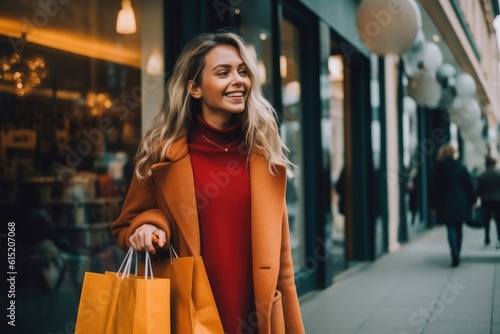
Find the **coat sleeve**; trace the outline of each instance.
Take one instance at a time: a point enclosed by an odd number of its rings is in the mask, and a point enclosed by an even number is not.
[[[168,220],[163,211],[159,210],[152,192],[153,186],[153,178],[149,178],[142,184],[134,174],[122,208],[121,213],[117,220],[112,224],[111,228],[113,236],[117,239],[119,246],[126,251],[130,246],[129,238],[138,227],[146,223],[155,225],[164,231],[166,235],[167,244],[169,243],[170,237],[170,225]]]
[[[286,333],[291,333],[298,334],[305,333],[294,279],[294,272],[291,251],[288,217],[286,202],[284,202],[283,216],[282,221],[282,237],[280,261],[280,269],[277,288],[282,294],[282,301],[285,323]]]

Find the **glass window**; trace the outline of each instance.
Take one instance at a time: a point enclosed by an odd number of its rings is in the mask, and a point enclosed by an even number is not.
[[[257,58],[260,78],[263,92],[265,97],[273,104],[273,87],[272,62],[272,45],[274,41],[271,32],[271,4],[265,0],[255,0],[253,1],[240,1],[235,14],[236,17],[235,24],[239,32],[255,53]]]
[[[141,0],[132,0],[133,16],[116,26],[122,1],[73,0],[69,1],[40,1],[15,0],[0,2],[0,217],[16,223],[16,326],[19,332],[68,332],[74,325],[84,271],[102,272],[113,269],[123,256],[110,232],[110,225],[117,218],[133,169],[132,161],[141,135],[142,92],[141,83]]]
[[[418,226],[420,221],[418,205],[418,200],[420,191],[419,187],[420,179],[419,171],[420,167],[420,158],[418,148],[418,126],[417,103],[410,97],[406,95],[403,98],[403,108],[401,120],[402,124],[402,142],[403,148],[402,167],[406,183],[405,202],[407,210],[407,216],[408,230],[411,238],[414,229]],[[406,88],[409,79],[403,76],[403,84]]]
[[[344,79],[344,59],[337,44],[332,42],[330,54],[327,61],[327,80],[323,80],[321,89],[328,93],[324,96],[328,106],[328,112],[324,112],[322,116],[322,128],[323,146],[326,148],[329,159],[331,191],[331,237],[333,241],[332,251],[333,261],[333,275],[335,276],[346,268],[345,244],[346,218],[346,203],[347,199],[346,190],[347,186],[345,168],[345,130]]]
[[[303,165],[303,135],[301,125],[302,112],[301,89],[302,83],[300,75],[300,36],[298,28],[289,21],[284,18],[282,28],[282,34],[281,39],[282,53],[279,60],[282,85],[283,121],[281,125],[281,135],[287,147],[289,148],[288,157],[295,166],[295,177],[287,184],[287,200],[294,267],[296,271],[300,270],[305,254],[304,215]]]
[[[403,229],[408,232],[409,239],[424,226],[420,224],[423,223],[420,213],[420,207],[419,198],[422,190],[421,189],[420,171],[421,167],[421,153],[419,149],[418,108],[417,103],[411,98],[406,93],[403,97],[403,107],[401,119],[401,131],[403,150],[402,165],[405,184],[406,188],[404,198],[406,213],[406,217],[407,226]],[[404,74],[402,80],[404,88],[408,89],[408,78]]]
[[[288,157],[295,166],[295,177],[288,181],[286,197],[288,208],[293,260],[295,271],[299,271],[303,266],[303,260],[305,256],[304,221],[304,208],[302,178],[302,138],[301,119],[302,115],[300,65],[299,32],[298,27],[294,25],[288,20],[284,18],[282,27],[281,42],[282,53],[279,60],[282,88],[283,118],[280,131],[282,138],[289,149]],[[270,32],[272,20],[270,2],[263,0],[248,2],[244,1],[240,3],[236,12],[236,25],[239,31],[255,52],[257,56],[263,91],[266,98],[272,103],[273,99],[272,50],[273,37]]]
[[[372,209],[374,224],[375,257],[377,258],[387,251],[386,241],[387,231],[387,225],[384,221],[382,215],[382,208],[386,202],[382,197],[384,187],[385,177],[382,177],[382,163],[381,158],[383,146],[383,142],[382,133],[383,125],[380,118],[382,110],[380,103],[380,73],[383,72],[379,67],[379,57],[373,53],[370,57],[370,94],[371,116],[371,130],[372,170],[373,179],[372,190],[374,193],[381,194],[378,196],[370,196],[370,204]]]

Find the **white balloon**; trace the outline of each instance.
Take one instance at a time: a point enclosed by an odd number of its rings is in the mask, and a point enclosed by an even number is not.
[[[410,81],[407,88],[408,95],[416,101],[420,105],[432,108],[436,107],[438,105],[441,95],[442,88],[440,84],[436,80],[434,75],[430,73],[420,73],[413,77]]]
[[[450,86],[448,86],[442,90],[440,100],[438,104],[438,108],[445,110],[449,109],[451,107],[455,97],[456,97],[456,93],[454,88]]]
[[[404,66],[406,74],[411,77],[415,75],[419,70],[419,65],[418,60],[423,51],[424,46],[426,41],[425,36],[422,30],[419,30],[415,39],[415,40],[411,46],[402,56],[404,62]]]
[[[411,76],[415,75],[422,71],[431,72],[436,72],[442,63],[443,59],[442,53],[438,45],[433,42],[428,41],[416,45],[408,54],[403,56],[403,58],[405,61],[405,71]],[[406,63],[408,63],[408,68],[406,68]]]
[[[482,133],[483,125],[481,121],[476,121],[472,126],[463,129],[459,127],[461,136],[465,139],[472,142],[479,140],[482,140]]]
[[[475,96],[476,92],[476,84],[472,76],[467,73],[462,73],[457,76],[456,88],[457,94],[458,96],[471,97]]]
[[[422,58],[423,66],[426,69],[432,72],[436,72],[440,65],[442,64],[443,60],[442,52],[437,44],[433,42],[426,42],[424,45]]]
[[[371,51],[379,55],[392,54],[401,54],[411,46],[415,39],[418,31],[422,26],[421,14],[417,3],[413,0],[399,0],[396,4],[392,1],[382,0],[363,0],[358,7],[356,19],[356,25],[358,33],[364,45]]]
[[[451,121],[456,124],[460,129],[462,131],[469,129],[476,125],[476,123],[480,122],[481,112],[480,106],[477,100],[472,98],[468,97],[457,96],[454,100],[451,107],[448,110],[448,114]]]
[[[436,77],[432,77],[432,79],[427,82],[428,88],[427,87],[428,93],[428,94],[426,98],[426,102],[423,104],[427,107],[433,109],[438,107],[441,98],[442,92],[442,87],[435,78]]]
[[[456,85],[456,76],[457,72],[454,66],[448,63],[442,63],[439,67],[436,72],[436,77],[438,81],[443,87],[444,88],[451,86],[452,87]]]

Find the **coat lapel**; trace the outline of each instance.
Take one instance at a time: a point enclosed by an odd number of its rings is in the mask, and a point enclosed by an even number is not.
[[[169,161],[152,165],[152,172],[158,191],[172,216],[174,229],[178,229],[184,240],[192,256],[201,256],[201,251],[200,232],[196,201],[194,180],[190,158],[188,154],[186,140],[184,137],[173,144],[171,152],[168,156]]]
[[[252,252],[254,272],[255,291],[262,293],[261,297],[267,298],[269,294],[273,294],[275,290],[267,291],[261,291],[257,285],[270,274],[278,276],[282,229],[282,219],[286,182],[286,170],[284,166],[277,166],[276,176],[270,175],[267,160],[259,154],[251,153],[250,158],[251,192],[251,214]],[[172,151],[168,155],[168,162],[159,163],[152,166],[152,174],[158,191],[172,216],[174,222],[193,256],[201,256],[201,241],[194,182],[191,163],[187,149],[187,143],[184,137],[173,144]]]
[[[254,290],[257,303],[270,300],[274,294],[279,270],[281,249],[282,224],[282,220],[286,181],[286,170],[284,166],[278,166],[276,174],[274,176],[269,173],[267,160],[262,156],[255,154],[251,154],[250,159],[252,227],[252,247],[254,282]]]

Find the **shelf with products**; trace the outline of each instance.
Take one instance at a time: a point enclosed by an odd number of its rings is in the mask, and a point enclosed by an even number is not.
[[[113,198],[80,199],[80,200],[65,199],[51,200],[44,203],[51,215],[54,225],[59,226],[68,226],[93,225],[102,222],[113,221],[118,217],[121,207],[122,201],[122,197],[117,197]]]
[[[111,234],[111,225],[119,215],[122,201],[122,197],[115,197],[111,198],[79,199],[64,199],[50,200],[45,202],[45,206],[52,218],[57,239],[67,250],[83,254],[92,254],[116,243],[116,241]]]
[[[111,226],[112,222],[102,222],[98,223],[80,225],[58,226],[55,227],[55,233],[60,245],[62,245],[65,250],[69,252],[87,255],[91,255],[116,244],[116,241],[111,233]]]

